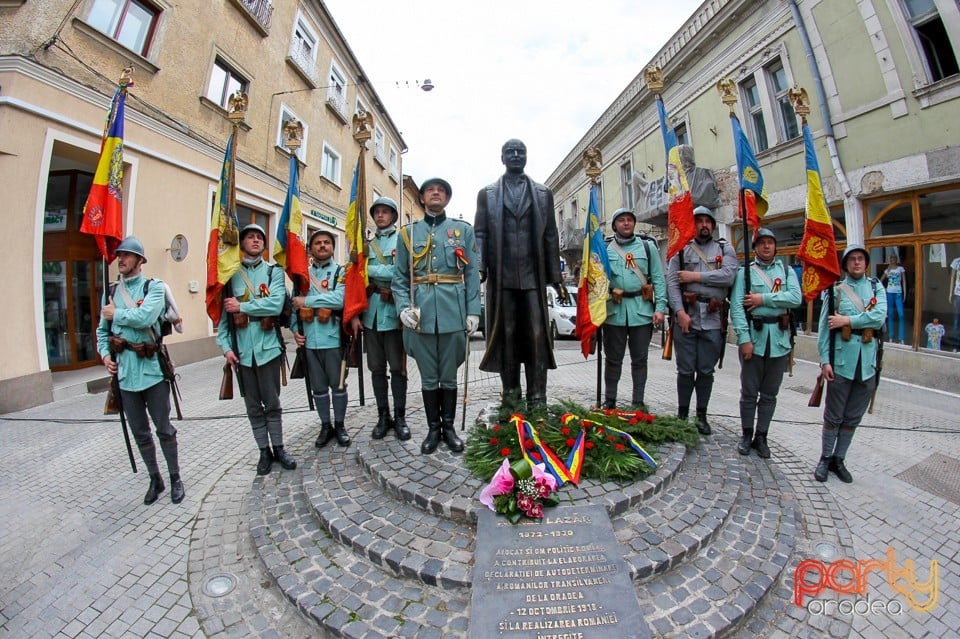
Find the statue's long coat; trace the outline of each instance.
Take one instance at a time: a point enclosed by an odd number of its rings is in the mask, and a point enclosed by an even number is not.
[[[517,268],[517,265],[504,264],[502,259],[503,225],[503,200],[504,186],[502,178],[479,191],[474,226],[480,257],[480,271],[486,273],[485,296],[485,321],[486,351],[479,369],[489,372],[501,372],[503,364],[504,336],[503,321],[516,321],[515,318],[503,318],[501,311],[501,286],[503,269]],[[531,260],[536,266],[536,273],[540,294],[541,315],[544,321],[543,334],[545,339],[550,340],[549,313],[546,303],[546,286],[563,281],[560,268],[559,241],[554,211],[553,195],[549,188],[525,176],[532,201],[533,239]],[[549,355],[548,368],[557,368],[552,349],[548,343],[546,350]]]

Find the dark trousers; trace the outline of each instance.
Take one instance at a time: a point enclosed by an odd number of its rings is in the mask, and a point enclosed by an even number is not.
[[[504,393],[520,391],[520,368],[523,363],[526,378],[528,399],[546,400],[547,365],[550,348],[549,337],[545,330],[545,323],[541,307],[541,298],[545,293],[538,289],[502,289],[501,294],[501,324],[504,330],[503,349],[503,363],[500,375]]]
[[[345,415],[348,398],[346,388],[346,376],[344,372],[344,389],[339,389],[342,357],[340,347],[324,349],[306,349],[306,361],[308,368],[317,411],[322,423],[330,423],[330,391],[332,390],[334,413],[334,422],[341,422],[345,421]]]
[[[388,363],[395,405],[405,406],[406,382],[406,375],[405,354],[403,345],[402,334],[401,330],[379,331],[365,328],[364,334],[367,356],[367,366],[371,373],[371,380],[378,408],[389,408],[387,390],[388,386],[387,375]]]
[[[741,370],[740,376],[741,382],[740,413],[742,430],[747,431],[754,430],[754,422],[756,419],[756,433],[767,434],[777,403],[777,397],[788,362],[789,355],[778,357],[766,357],[754,353],[750,360],[740,358]]]
[[[719,328],[709,330],[690,330],[688,334],[676,329],[673,334],[674,346],[678,372],[677,386],[678,390],[678,405],[681,411],[689,407],[691,397],[695,388],[697,395],[697,411],[705,411],[709,403],[714,377],[714,371],[724,345],[724,337]]]
[[[616,326],[605,324],[602,329],[604,350],[606,355],[604,375],[605,391],[605,401],[615,403],[617,398],[618,383],[620,379],[624,354],[628,343],[630,352],[632,387],[632,404],[637,405],[643,403],[648,370],[648,354],[653,332],[652,323],[641,326]]]
[[[177,431],[170,421],[170,387],[167,381],[162,381],[143,391],[128,391],[121,389],[121,394],[124,412],[144,463],[151,475],[159,475],[159,467],[156,458],[156,450],[147,414],[153,422],[170,475],[179,475]]]
[[[247,414],[252,427],[254,437],[259,448],[267,448],[272,443],[276,447],[283,446],[282,421],[282,409],[279,397],[281,384],[280,377],[280,369],[282,358],[278,356],[267,363],[261,364],[254,363],[252,367],[239,366],[238,374],[243,380],[245,395],[244,399]]]

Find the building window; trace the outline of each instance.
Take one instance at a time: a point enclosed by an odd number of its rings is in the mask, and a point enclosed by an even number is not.
[[[339,187],[341,178],[341,155],[324,142],[322,154],[321,176]]]
[[[291,119],[295,119],[299,121],[303,127],[303,136],[301,142],[301,146],[296,150],[296,155],[300,162],[306,162],[308,137],[308,124],[288,107],[282,103],[280,111],[280,119],[278,125],[276,140],[276,145],[282,148],[286,148],[284,144],[284,128]]]
[[[633,209],[634,207],[634,197],[632,185],[633,170],[632,169],[632,161],[628,161],[620,165],[621,187],[621,201],[623,207]]]
[[[790,102],[788,94],[790,83],[785,70],[781,62],[777,62],[767,67],[766,71],[770,80],[776,104],[776,114],[779,140],[786,141],[799,137],[800,133],[796,115]]]
[[[211,74],[206,96],[211,101],[227,110],[229,97],[237,91],[247,92],[249,85],[248,81],[226,63],[218,56],[215,60]]]
[[[271,223],[270,216],[266,213],[248,207],[237,203],[236,210],[240,230],[249,224],[257,224],[263,228],[267,234],[265,246],[272,247],[271,236]]]
[[[766,131],[766,124],[761,103],[760,92],[756,81],[752,78],[741,84],[741,90],[744,95],[744,103],[748,113],[748,128],[753,146],[757,153],[766,150],[769,146]]]
[[[397,149],[392,145],[389,146],[389,174],[395,179],[399,181],[399,155]]]
[[[160,9],[149,3],[138,0],[95,0],[87,20],[89,24],[112,38],[128,49],[146,57],[152,37],[161,13]]]
[[[308,80],[315,83],[316,76],[317,36],[307,21],[302,15],[298,15],[295,26],[289,54],[289,58],[293,63]]]
[[[341,118],[346,119],[347,109],[346,83],[345,76],[335,63],[331,62],[328,81],[327,98],[327,103]]]
[[[356,100],[356,108],[354,113],[358,115],[362,112],[370,113],[370,111],[360,97],[358,96]]]
[[[380,165],[385,167],[387,163],[385,135],[383,131],[379,126],[375,126],[373,140],[374,138],[374,158]]]
[[[689,139],[687,129],[686,122],[681,122],[673,126],[677,141],[679,145],[684,145],[689,144]]]
[[[748,135],[755,151],[759,153],[773,146],[799,137],[800,133],[796,116],[789,101],[788,90],[791,85],[791,77],[780,58],[756,70],[739,84],[746,114],[746,126]]]
[[[957,57],[938,9],[936,0],[903,0],[903,6],[914,33],[915,38],[924,59],[930,82],[936,82],[959,72]]]

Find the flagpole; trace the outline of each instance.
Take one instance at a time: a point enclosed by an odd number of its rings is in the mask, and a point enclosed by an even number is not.
[[[599,179],[602,172],[599,162],[602,158],[599,148],[595,148],[584,152],[584,165],[585,173],[588,179],[590,195],[591,201],[594,197],[594,192],[599,186]],[[596,341],[597,362],[596,383],[596,404],[598,407],[602,406],[602,369],[603,351],[602,338],[603,326],[601,323],[596,329],[594,334]],[[597,161],[591,161],[587,154],[591,150],[597,159]],[[588,208],[588,216],[590,215],[589,206]]]

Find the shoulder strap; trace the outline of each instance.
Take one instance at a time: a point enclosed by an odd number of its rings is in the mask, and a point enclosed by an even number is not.
[[[645,286],[648,282],[648,278],[636,264],[632,259],[631,254],[627,254],[621,245],[615,241],[611,243],[611,245],[615,251],[623,260],[627,268],[635,274],[637,275],[641,282],[641,285]],[[649,264],[649,249],[647,253],[648,259],[648,266]],[[640,241],[645,245],[646,242]]]
[[[243,280],[252,298],[256,298],[257,296],[255,288],[251,281],[244,271],[242,265],[237,271]],[[270,277],[272,282],[272,270],[271,270]],[[273,268],[273,265],[271,265],[271,269]]]
[[[379,246],[379,242],[376,241],[372,241],[367,244],[375,254],[378,261],[382,264],[387,264],[386,258],[382,250]]]
[[[695,243],[691,243],[690,246],[700,258],[703,263],[714,270],[716,270],[718,267],[715,261],[709,260],[702,251]]]

